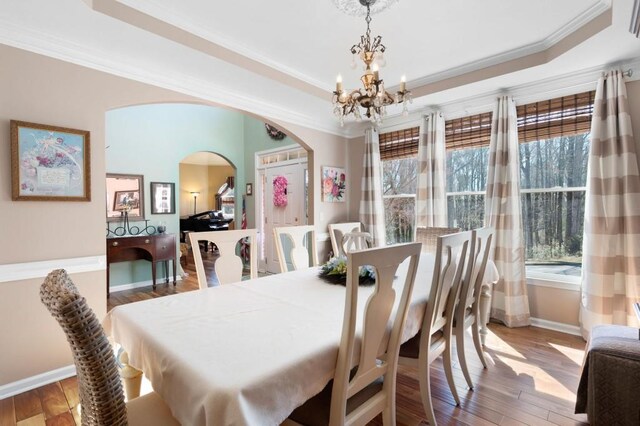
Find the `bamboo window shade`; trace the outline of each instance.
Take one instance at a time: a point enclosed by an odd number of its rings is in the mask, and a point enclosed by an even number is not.
[[[379,134],[379,138],[380,154],[381,160],[401,159],[403,158],[416,157],[418,152],[419,138],[419,127],[415,127],[406,129]]]
[[[585,133],[590,131],[594,103],[595,91],[581,93],[533,103],[517,106],[518,135],[520,143],[549,139],[561,136],[570,136]],[[449,120],[445,124],[445,140],[446,150],[454,150],[489,146],[491,136],[492,112],[478,114]],[[417,156],[419,141],[419,126],[406,129],[379,134],[381,160],[399,159]]]
[[[445,121],[445,142],[446,150],[452,150],[490,146],[492,112],[483,113]]]
[[[520,143],[549,139],[562,136],[570,136],[589,132],[593,114],[595,91],[591,91],[518,106],[517,105],[518,127],[518,134]]]

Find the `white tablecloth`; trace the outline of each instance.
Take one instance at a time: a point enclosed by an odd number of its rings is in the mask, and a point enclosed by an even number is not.
[[[320,391],[333,376],[342,328],[345,290],[343,286],[328,284],[317,277],[318,267],[208,289],[179,294],[115,307],[107,316],[103,324],[106,332],[128,352],[130,365],[142,370],[182,424],[189,425],[276,425],[283,421],[295,408]],[[407,340],[419,331],[432,279],[433,255],[422,254],[403,340]],[[365,301],[372,289],[360,286],[359,301]],[[399,271],[396,286],[404,284],[404,272]],[[359,309],[364,309],[364,303],[359,303]]]
[[[317,277],[319,268],[312,268],[242,282],[124,305],[114,308],[107,316],[103,324],[106,332],[128,352],[130,365],[142,370],[169,406],[174,416],[184,425],[278,425],[298,406],[321,390],[333,376],[342,328],[345,291],[343,286],[328,284]],[[432,279],[433,255],[422,253],[403,337],[403,342],[417,334],[421,325]],[[372,288],[360,286],[359,309],[363,309]],[[408,262],[400,266],[396,282],[399,288],[404,282]],[[488,267],[486,281],[494,277]]]

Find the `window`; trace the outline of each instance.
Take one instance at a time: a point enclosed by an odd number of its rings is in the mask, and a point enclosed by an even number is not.
[[[491,112],[446,121],[445,127],[445,141],[447,152],[446,164],[447,176],[447,198],[449,227],[457,227],[464,230],[482,227],[484,222],[484,211],[488,158],[488,150],[491,132]]]
[[[413,241],[413,229],[415,222],[415,196],[417,188],[417,155],[419,132],[419,127],[386,133],[380,135],[380,149],[382,164],[382,171],[383,199],[385,215],[386,244],[392,244]]]
[[[590,125],[593,112],[594,91],[518,106],[518,119],[520,150],[520,171],[523,221],[527,269],[527,275],[543,278],[549,274],[580,277],[581,269],[587,167]]]
[[[520,148],[521,199],[528,276],[544,277],[549,274],[580,276],[585,200],[585,193],[590,127],[593,110],[594,91],[579,94],[523,105],[517,107]],[[483,227],[488,159],[491,128],[491,112],[446,121],[445,127],[448,219],[449,226],[470,229]],[[383,192],[387,243],[412,241],[415,218],[415,197],[417,181],[417,154],[419,138],[419,127],[380,134],[381,158],[383,162]]]

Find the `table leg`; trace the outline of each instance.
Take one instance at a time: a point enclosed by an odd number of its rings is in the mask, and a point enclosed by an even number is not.
[[[485,345],[486,337],[488,334],[488,329],[487,325],[489,321],[490,315],[491,304],[492,296],[492,288],[495,282],[487,282],[482,284],[480,295],[479,307],[480,313],[480,328],[479,335],[480,333],[481,342],[483,346]]]
[[[157,263],[154,261],[152,261],[152,287],[155,291],[156,287],[156,275]]]
[[[165,283],[169,283],[169,273],[168,264],[168,260],[166,260],[162,263],[164,264],[165,282]]]
[[[140,391],[143,373],[128,364],[128,355],[124,350],[120,350],[117,356],[118,362],[120,369],[120,375],[124,384],[124,388],[127,400],[131,400],[140,396]]]
[[[173,283],[174,287],[176,286],[177,268],[177,260],[175,257],[172,262],[173,266]]]

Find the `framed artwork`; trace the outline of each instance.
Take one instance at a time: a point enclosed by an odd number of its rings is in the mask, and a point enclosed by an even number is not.
[[[53,201],[90,201],[90,132],[86,131],[47,125],[10,120],[11,146],[12,200]]]
[[[253,188],[252,183],[247,183],[246,186],[246,191],[245,191],[247,196],[252,196],[253,194]]]
[[[175,184],[168,182],[151,182],[151,214],[175,214]]]
[[[140,192],[137,190],[132,190],[128,191],[115,191],[114,196],[114,200],[113,211],[126,211],[135,210],[140,208]]]
[[[328,202],[345,202],[346,186],[346,176],[345,169],[337,167],[323,166],[321,169],[322,177],[321,181],[322,185],[322,191],[323,201]]]

